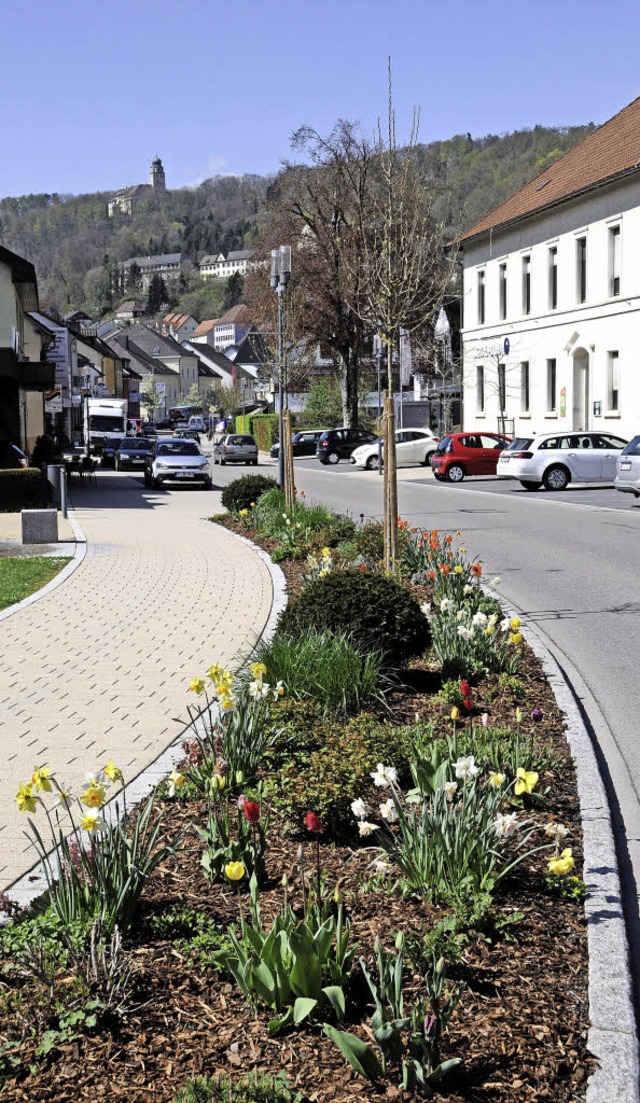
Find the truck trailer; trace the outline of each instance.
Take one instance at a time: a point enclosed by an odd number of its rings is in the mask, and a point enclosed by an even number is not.
[[[85,445],[88,439],[91,452],[100,455],[105,442],[111,437],[118,436],[123,437],[127,435],[127,423],[128,403],[126,399],[114,398],[87,398],[85,405]]]

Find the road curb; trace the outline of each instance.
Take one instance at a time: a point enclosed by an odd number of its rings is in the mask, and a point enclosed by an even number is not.
[[[566,733],[576,773],[583,833],[584,863],[584,880],[587,890],[585,905],[588,945],[589,1030],[586,1046],[599,1062],[599,1068],[589,1077],[585,1103],[640,1103],[640,1065],[627,933],[623,911],[619,869],[607,793],[599,768],[595,749],[569,678],[534,628],[522,625],[520,629],[541,664],[558,706],[566,718]],[[500,598],[500,603],[510,617],[520,613]],[[495,592],[486,590],[495,599]]]
[[[80,566],[86,555],[87,547],[85,535],[79,523],[74,516],[73,508],[69,507],[68,520],[72,528],[75,540],[74,552],[70,562],[52,579],[46,585],[20,601],[0,611],[0,621],[5,619],[45,596],[67,580],[74,571]]]
[[[104,807],[104,818],[112,822],[116,815],[116,803],[122,808],[124,795],[128,811],[143,801],[161,781],[165,779],[184,759],[183,742],[188,732],[194,728],[191,720],[178,734],[168,747],[156,759],[137,775]],[[255,640],[270,639],[274,633],[277,621],[287,602],[286,582],[282,570],[272,562],[270,556],[251,541],[229,530],[225,530],[232,536],[246,545],[263,561],[270,575],[272,587],[272,602],[270,614],[264,628]],[[6,889],[3,895],[9,901],[24,909],[34,903],[46,890],[47,886],[43,863],[39,862]],[[58,867],[56,855],[50,855],[49,860],[55,873]],[[0,927],[8,921],[8,915],[0,909]],[[49,589],[47,585],[39,594],[43,594]],[[78,524],[78,533],[83,533]],[[26,599],[21,605],[32,599]]]

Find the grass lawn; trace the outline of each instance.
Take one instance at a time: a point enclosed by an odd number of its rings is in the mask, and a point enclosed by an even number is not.
[[[30,558],[10,557],[0,558],[0,609],[3,609],[25,598],[42,587],[48,582],[70,561],[69,557],[34,557]]]

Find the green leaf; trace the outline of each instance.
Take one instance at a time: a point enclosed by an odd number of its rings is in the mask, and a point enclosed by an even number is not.
[[[352,1067],[361,1075],[367,1079],[375,1080],[383,1076],[383,1068],[375,1052],[355,1035],[339,1030],[328,1024],[324,1024],[323,1028],[324,1032],[338,1047]]]
[[[318,1002],[317,1000],[303,997],[298,997],[295,1001],[293,1009],[293,1021],[296,1026],[312,1013]]]
[[[326,996],[330,1003],[338,1019],[344,1018],[345,1012],[345,999],[343,989],[336,985],[332,985],[323,988],[322,991]]]
[[[436,1083],[442,1079],[452,1069],[461,1063],[461,1058],[454,1058],[441,1063],[433,1070],[429,1074],[427,1078],[429,1083]]]
[[[294,1010],[291,1006],[283,1017],[270,1020],[268,1024],[268,1030],[270,1035],[274,1035],[293,1022],[293,1016]]]

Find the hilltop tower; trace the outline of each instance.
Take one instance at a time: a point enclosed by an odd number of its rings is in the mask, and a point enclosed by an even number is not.
[[[160,158],[157,155],[156,158],[152,161],[150,173],[150,182],[155,192],[166,192],[166,185],[165,174],[162,162]]]

